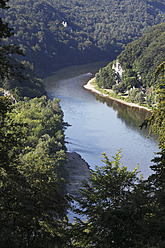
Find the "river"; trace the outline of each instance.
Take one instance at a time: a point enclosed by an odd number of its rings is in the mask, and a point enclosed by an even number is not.
[[[140,130],[139,126],[148,115],[149,113],[142,109],[132,108],[101,97],[83,88],[84,84],[93,77],[100,67],[105,66],[105,63],[94,63],[85,65],[68,67],[55,72],[45,79],[46,88],[49,99],[57,98],[61,100],[60,104],[64,113],[64,121],[70,124],[65,133],[66,137],[68,151],[72,152],[74,151],[80,154],[90,166],[93,170],[97,164],[97,166],[103,166],[102,153],[105,152],[109,158],[117,153],[118,149],[122,149],[122,160],[123,165],[127,166],[129,170],[133,170],[139,163],[139,168],[145,179],[151,172],[150,165],[152,165],[151,160],[154,156],[154,152],[158,152],[157,141],[156,137],[152,137],[148,138],[148,130]]]

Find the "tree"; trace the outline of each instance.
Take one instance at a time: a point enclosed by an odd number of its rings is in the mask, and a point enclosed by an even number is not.
[[[158,96],[157,101],[157,108],[153,110],[151,117],[144,122],[143,125],[150,125],[150,134],[152,133],[159,136],[158,137],[160,151],[157,155],[153,160],[155,164],[151,167],[154,172],[149,178],[149,181],[152,186],[152,193],[153,203],[155,204],[156,208],[151,220],[151,228],[153,239],[153,245],[159,245],[159,247],[165,247],[165,232],[164,234],[165,226],[165,189],[165,80],[160,83],[157,87],[157,92]],[[163,62],[157,69],[155,73],[156,78],[160,72],[165,76],[165,62]]]
[[[67,223],[66,210],[69,206],[68,199],[65,195],[62,189],[63,184],[61,178],[60,167],[65,160],[65,155],[62,131],[59,127],[63,128],[62,113],[57,102],[50,103],[44,98],[31,100],[35,105],[27,101],[21,105],[21,101],[19,104],[20,109],[8,99],[4,97],[0,97],[0,104],[1,108],[0,117],[0,205],[0,217],[1,221],[0,232],[0,242],[2,248],[11,247],[66,247],[69,242],[66,238],[66,231]],[[22,121],[21,110],[25,114]],[[43,134],[43,124],[47,133]],[[38,112],[33,109],[37,106]],[[30,120],[33,115],[34,121]],[[50,123],[45,120],[49,119]],[[29,143],[33,140],[33,144]]]
[[[117,76],[115,72],[112,68],[112,63],[111,63],[106,66],[106,67],[99,70],[99,73],[96,74],[96,83],[97,83],[99,87],[106,88],[107,88],[111,89],[113,85],[115,85],[116,84]]]
[[[77,201],[78,203],[78,209],[76,209],[76,213],[80,214],[85,221],[77,218],[72,228],[73,236],[73,240],[75,244],[75,247],[94,247],[98,248],[109,247],[119,248],[136,247],[145,247],[148,241],[145,235],[147,232],[148,222],[148,218],[150,211],[150,199],[148,190],[144,190],[144,184],[137,176],[137,167],[133,172],[129,172],[125,166],[121,167],[120,160],[121,157],[120,150],[111,162],[108,158],[105,154],[103,154],[105,166],[100,168],[96,167],[96,171],[92,171],[89,180],[89,182],[84,184],[84,188],[80,190],[81,196]]]
[[[3,80],[5,76],[8,76],[9,74],[15,76],[16,73],[16,71],[18,76],[18,69],[21,67],[16,64],[15,59],[14,59],[10,56],[14,54],[23,55],[22,51],[15,45],[7,44],[5,44],[5,39],[10,37],[13,35],[12,30],[13,29],[9,28],[8,23],[4,23],[2,20],[2,18],[0,18],[0,59],[0,78]],[[0,7],[1,9],[5,9],[9,8],[7,5],[7,4],[9,0],[0,0]]]
[[[68,199],[62,190],[61,183],[61,179],[58,175],[54,165],[59,165],[61,160],[64,160],[65,154],[63,150],[64,146],[63,141],[64,141],[63,132],[64,124],[62,118],[62,112],[57,102],[48,103],[46,96],[41,99],[35,99],[40,107],[38,110],[42,111],[42,124],[45,125],[48,134],[43,132],[44,129],[39,121],[38,112],[34,108],[30,108],[29,112],[25,110],[24,103],[13,104],[10,98],[0,96],[0,218],[1,222],[0,229],[0,246],[3,248],[19,248],[29,247],[33,248],[58,247],[66,247],[69,242],[66,238],[66,225],[67,223],[66,210],[68,206]],[[15,70],[17,70],[11,62],[9,52],[16,52],[11,45],[7,46],[1,46],[1,60],[0,67],[2,80],[10,71],[16,78]],[[31,118],[35,115],[35,121],[30,120],[34,127],[27,132],[30,124],[20,118],[19,107],[25,113],[26,111]],[[7,25],[3,25],[2,21],[0,18],[2,30],[1,37],[3,38],[10,37],[10,30]],[[0,1],[0,8],[6,8],[7,1]],[[32,144],[32,139],[35,134],[39,136],[34,138],[37,145]],[[29,135],[31,138],[31,143],[29,142],[27,146],[25,140],[28,140]],[[26,99],[25,105],[30,106],[30,102]],[[46,116],[50,116],[49,121],[46,121]],[[55,130],[56,138],[52,136]],[[54,156],[50,153],[56,151]]]
[[[2,18],[0,18],[0,25],[1,29],[0,38],[6,38],[11,36],[11,30],[8,26],[8,24],[4,24],[2,20]],[[2,9],[6,9],[10,7],[7,7],[7,2],[10,0],[0,0],[0,8]]]
[[[150,133],[157,134],[159,135],[159,147],[164,153],[165,149],[165,79],[157,86],[157,96],[158,94],[157,102],[157,106],[154,110],[150,118],[151,119],[146,120],[145,124],[150,125]],[[161,71],[165,78],[165,63],[164,61],[157,69],[155,73],[155,79],[158,75]]]
[[[13,247],[13,243],[8,240],[8,232],[7,234],[9,220],[8,217],[12,215],[10,207],[12,204],[12,199],[15,197],[21,196],[21,187],[19,191],[20,181],[23,186],[24,179],[23,181],[20,174],[15,167],[15,164],[17,164],[17,159],[18,157],[16,151],[19,146],[20,148],[20,143],[19,141],[20,137],[19,128],[15,126],[11,125],[9,129],[8,123],[6,121],[6,116],[7,112],[11,111],[12,107],[12,102],[10,98],[0,97],[0,189],[1,187],[0,194],[0,209],[1,229],[0,240],[2,247]],[[8,74],[8,70],[11,65],[7,59],[7,55],[9,51],[7,47],[0,45],[0,76],[2,80]],[[8,26],[8,24],[4,24],[0,17],[0,38],[6,38],[11,36],[11,30]],[[0,8],[3,9],[7,8],[6,3],[7,5],[8,0],[4,1],[0,0]]]
[[[134,71],[130,69],[126,69],[122,74],[122,82],[123,88],[125,91],[129,88],[138,87],[140,86],[136,73],[135,71],[134,73]]]
[[[128,172],[125,167],[120,167],[120,159],[119,152],[111,163],[105,155],[104,156],[106,166],[102,168],[96,168],[96,171],[92,171],[91,179],[89,177],[89,183],[84,184],[84,188],[80,191],[81,195],[80,199],[77,200],[80,210],[75,210],[81,216],[85,216],[86,220],[85,222],[77,218],[72,228],[73,235],[73,239],[75,243],[75,247],[116,247],[114,248],[134,247],[141,248],[139,247],[154,248],[159,247],[163,248],[165,244],[165,213],[165,140],[165,82],[161,82],[158,86],[157,92],[158,96],[157,108],[152,113],[151,117],[144,122],[141,126],[150,126],[150,132],[159,136],[159,147],[161,150],[153,160],[156,163],[151,167],[154,172],[147,180],[139,180],[137,177],[137,172]],[[156,77],[161,71],[164,75],[165,69],[165,61],[158,68],[155,74]]]

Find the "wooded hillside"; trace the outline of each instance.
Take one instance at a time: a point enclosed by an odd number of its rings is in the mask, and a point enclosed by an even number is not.
[[[154,102],[155,95],[153,94],[154,90],[158,83],[162,81],[160,74],[155,81],[154,75],[153,76],[158,66],[165,61],[165,23],[154,26],[139,39],[128,44],[125,48],[123,52],[118,56],[116,60],[110,63],[97,74],[96,77],[97,84],[101,87],[106,88],[112,88],[117,92],[123,93],[133,88],[143,88],[143,91],[146,92],[146,99],[149,98],[148,103]],[[116,61],[120,64],[117,65],[120,66],[122,71],[122,75],[115,71]],[[136,90],[136,93],[140,93],[140,91]],[[133,98],[130,100],[134,100]]]
[[[98,248],[104,247],[109,248],[137,248],[141,247],[148,248],[165,248],[165,200],[164,196],[165,186],[165,82],[161,80],[157,91],[158,99],[158,105],[149,119],[145,121],[144,126],[150,125],[150,132],[159,135],[159,146],[161,150],[158,156],[154,157],[153,174],[146,180],[139,178],[137,168],[132,172],[127,170],[127,167],[120,164],[120,151],[110,160],[103,154],[105,166],[95,168],[95,171],[91,171],[89,182],[84,183],[84,188],[80,190],[81,197],[71,199],[76,201],[74,212],[79,214],[82,219],[75,219],[74,223],[68,223],[67,211],[70,206],[70,196],[65,194],[65,182],[61,176],[65,176],[66,154],[65,138],[64,131],[67,125],[63,120],[63,113],[57,100],[49,101],[45,95],[40,98],[33,97],[44,94],[42,81],[32,76],[33,66],[27,62],[18,63],[16,59],[21,52],[18,47],[14,46],[10,43],[11,30],[5,22],[0,18],[0,77],[2,86],[7,87],[4,83],[13,83],[12,91],[19,88],[21,96],[28,96],[35,99],[29,100],[27,97],[13,105],[13,98],[0,96],[0,224],[0,247],[5,248],[23,248],[27,247],[34,248],[59,248],[78,247],[89,248],[93,247]],[[66,34],[70,37],[71,28],[61,27],[61,19],[59,23],[60,32],[54,23],[49,26],[49,22],[44,23],[45,19],[50,18],[44,12],[54,9],[47,1],[27,1],[13,1],[13,6],[9,12],[13,22],[19,34],[13,40],[22,45],[23,50],[28,50],[28,59],[35,62],[38,69],[42,66],[49,64],[50,60],[59,62],[59,57],[54,55],[63,53],[68,41],[62,34]],[[140,58],[140,54],[149,53],[156,54],[154,48],[158,42],[157,53],[161,55],[164,50],[163,36],[164,24],[152,28],[152,33],[148,33],[141,38],[141,43],[135,42],[127,46],[126,50],[122,53],[120,58],[125,71],[136,73],[135,69],[137,65],[145,67],[139,59],[133,68],[135,60]],[[101,9],[102,4],[114,3],[114,7],[123,3],[131,3],[131,1],[91,1],[86,4],[94,4],[90,7],[97,10]],[[54,46],[55,39],[49,45],[47,38],[53,39],[49,34],[55,26],[56,39],[62,47]],[[165,75],[165,61],[157,69],[155,77],[161,79],[160,75]],[[142,2],[147,6],[159,7],[163,8],[162,1]],[[7,11],[6,6],[9,0],[0,0],[0,9]],[[71,1],[79,9],[85,1]],[[89,43],[84,51],[79,53],[81,58],[90,48]],[[66,64],[69,60],[67,52],[65,61],[65,55],[60,56]],[[67,17],[70,7],[64,2]],[[89,39],[84,34],[79,37],[84,37],[83,44]],[[50,1],[58,6],[62,2]],[[148,69],[147,62],[151,60],[149,56],[149,60],[144,60]],[[135,48],[139,45],[139,53]],[[10,42],[4,44],[4,39]],[[70,44],[75,43],[73,38]],[[76,48],[73,50],[77,56]],[[157,41],[154,46],[155,36]],[[134,1],[139,4],[142,1]],[[152,49],[147,50],[151,45]],[[130,63],[126,60],[130,58]],[[120,47],[117,43],[116,47]],[[85,222],[83,218],[85,214]]]
[[[165,4],[161,1],[123,0],[119,1],[107,0],[96,1],[92,0],[82,0],[78,1],[74,0],[61,1],[55,0],[12,0],[10,4],[11,8],[6,13],[4,17],[5,21],[10,23],[14,30],[15,35],[12,41],[21,46],[27,55],[26,59],[33,63],[40,75],[47,70],[70,64],[75,64],[89,62],[99,60],[112,60],[123,50],[126,44],[138,38],[153,25],[160,23],[165,22]]]

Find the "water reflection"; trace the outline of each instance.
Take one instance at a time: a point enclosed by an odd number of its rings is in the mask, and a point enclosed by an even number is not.
[[[77,152],[88,162],[92,169],[94,169],[96,165],[101,166],[102,152],[104,152],[110,157],[115,155],[119,148],[122,148],[122,152],[123,156],[122,161],[132,171],[139,162],[140,168],[146,178],[151,172],[150,167],[152,158],[154,157],[154,152],[158,151],[156,138],[152,137],[148,140],[148,131],[144,129],[140,130],[139,126],[150,113],[142,109],[132,108],[115,101],[98,96],[91,92],[86,90],[82,87],[91,77],[93,72],[92,65],[86,65],[86,67],[72,67],[72,72],[70,67],[65,69],[61,70],[45,80],[46,82],[46,87],[49,97],[51,98],[55,97],[61,99],[61,106],[64,113],[64,121],[65,121],[72,125],[66,131],[66,141],[68,142],[67,147],[70,152]],[[94,66],[96,71],[96,63]],[[76,72],[75,77],[73,72]]]
[[[125,124],[129,124],[133,122],[137,127],[147,118],[150,116],[151,116],[151,112],[145,110],[145,109],[133,107],[126,105],[122,104],[119,102],[112,100],[108,98],[102,97],[97,94],[95,94],[95,99],[101,103],[105,103],[108,105],[106,106],[112,107],[115,112],[116,110],[117,116],[117,117],[121,119],[123,121],[127,123]]]
[[[113,108],[113,109],[116,113],[117,118],[121,119],[122,122],[128,127],[135,130],[139,130],[139,134],[140,133],[143,135],[147,135],[147,137],[149,132],[148,128],[145,128],[141,129],[140,126],[144,121],[146,119],[150,117],[151,116],[151,112],[145,110],[145,109],[133,107],[126,105],[122,104],[119,102],[112,100],[108,98],[103,97],[97,94],[95,94],[95,99],[100,102],[100,103],[105,104],[109,107]],[[157,137],[155,136],[154,135],[155,141],[157,141]]]

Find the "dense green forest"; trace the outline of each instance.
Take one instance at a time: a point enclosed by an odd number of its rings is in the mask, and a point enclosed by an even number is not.
[[[60,222],[66,215],[66,209],[68,205],[68,201],[65,195],[65,188],[61,178],[64,173],[64,166],[66,162],[66,149],[64,141],[64,131],[65,125],[62,120],[63,116],[57,100],[50,102],[47,101],[46,97],[38,98],[31,100],[26,100],[13,105],[10,100],[4,97],[0,97],[0,165],[0,218],[1,222],[0,233],[0,239],[1,247],[53,247],[58,244],[59,246],[67,242],[63,240],[65,224],[64,222],[62,227]]]
[[[158,83],[157,92],[157,106],[152,113],[151,117],[144,122],[141,127],[150,126],[150,132],[159,135],[159,142],[160,152],[154,158],[153,172],[146,181],[140,176],[136,167],[134,171],[128,171],[126,166],[120,165],[120,151],[110,160],[104,153],[103,158],[106,165],[102,167],[96,167],[95,171],[91,171],[91,176],[88,182],[84,183],[84,188],[80,191],[81,197],[73,199],[77,203],[72,211],[79,213],[81,218],[75,219],[74,223],[68,223],[67,211],[70,207],[71,199],[65,192],[65,166],[67,159],[64,131],[67,125],[63,120],[63,113],[59,105],[59,101],[55,99],[51,102],[46,97],[42,81],[36,75],[33,70],[33,65],[25,61],[26,57],[21,56],[22,52],[18,46],[12,45],[12,30],[0,17],[0,75],[1,87],[10,89],[18,98],[16,103],[11,97],[0,96],[0,224],[0,248],[65,248],[69,247],[82,248],[106,248],[165,248],[165,200],[164,196],[165,190],[165,82],[162,78],[165,72],[165,62],[161,63],[153,74]],[[0,0],[0,8],[5,12],[11,13],[7,6],[8,0]],[[147,6],[159,7],[163,10],[162,2],[144,1]],[[32,1],[26,1],[29,6],[29,19],[31,13]],[[124,58],[125,70],[130,68],[130,64]],[[82,7],[83,2],[71,1],[79,7]],[[41,1],[42,4],[46,3],[45,9],[50,6],[48,1]],[[27,9],[22,6],[21,12],[26,13]],[[124,1],[114,1],[114,7],[117,2],[120,5]],[[17,21],[27,24],[23,19],[19,18]],[[130,56],[124,51],[123,58]],[[69,16],[68,6],[66,5],[66,12]],[[20,6],[26,2],[19,1]],[[19,17],[13,15],[14,20]],[[160,35],[157,40],[161,42]],[[30,55],[27,60],[34,57]],[[152,30],[158,30],[154,26]],[[85,221],[82,220],[85,214]],[[101,3],[110,3],[102,1]],[[30,33],[28,38],[32,37]],[[26,41],[22,47],[24,48]]]
[[[46,95],[46,93],[44,83],[42,79],[37,75],[32,64],[31,64],[27,61],[23,61],[19,62],[18,60],[14,59],[13,58],[13,63],[17,68],[17,73],[15,70],[15,76],[11,70],[8,72],[6,77],[0,80],[0,88],[7,90],[17,99],[15,100],[23,100],[24,97],[32,98],[37,97],[41,97],[42,95]]]
[[[82,63],[94,61],[109,60],[115,59],[118,54],[122,51],[126,44],[138,38],[153,25],[160,23],[165,22],[165,5],[161,0],[153,1],[133,0],[135,1],[127,0],[118,1],[108,0],[101,0],[97,1],[91,0],[69,0],[65,1],[51,0],[10,0],[10,9],[4,13],[4,20],[9,23],[14,29],[15,36],[11,37],[14,44],[20,45],[24,52],[26,52],[26,59],[35,65],[35,68],[40,75],[43,75],[47,70],[51,70],[65,65]]]
[[[67,210],[69,206],[68,196],[66,196],[64,180],[62,179],[65,175],[65,164],[67,159],[64,132],[67,124],[63,122],[63,113],[59,105],[59,101],[55,99],[51,102],[46,97],[42,82],[39,78],[35,78],[35,74],[32,74],[33,69],[31,64],[23,62],[21,63],[10,56],[14,54],[18,56],[22,54],[19,48],[9,43],[8,45],[4,44],[2,39],[11,37],[12,31],[7,24],[0,19],[0,51],[1,55],[0,64],[0,77],[3,88],[8,82],[14,92],[14,89],[19,92],[17,102],[13,102],[13,98],[9,96],[0,96],[0,220],[1,224],[0,229],[0,247],[6,248],[27,247],[62,247],[66,246],[69,241],[66,237]],[[0,7],[6,11],[6,4],[8,1],[0,0]],[[37,99],[36,96],[43,96]],[[15,87],[11,85],[11,81]]]
[[[122,52],[117,58],[117,60],[110,63],[104,68],[100,70],[96,77],[96,81],[99,86],[104,88],[113,89],[117,93],[124,93],[129,91],[128,95],[131,100],[135,100],[140,102],[145,96],[148,106],[155,102],[155,97],[154,90],[159,82],[162,80],[162,75],[155,79],[153,76],[156,69],[165,59],[165,22],[152,27],[149,31],[144,34],[139,39],[128,44]],[[119,66],[122,70],[122,75],[118,74],[121,73],[116,71],[116,61],[119,61]],[[141,88],[144,91],[140,91]],[[137,88],[133,90],[132,88]]]

